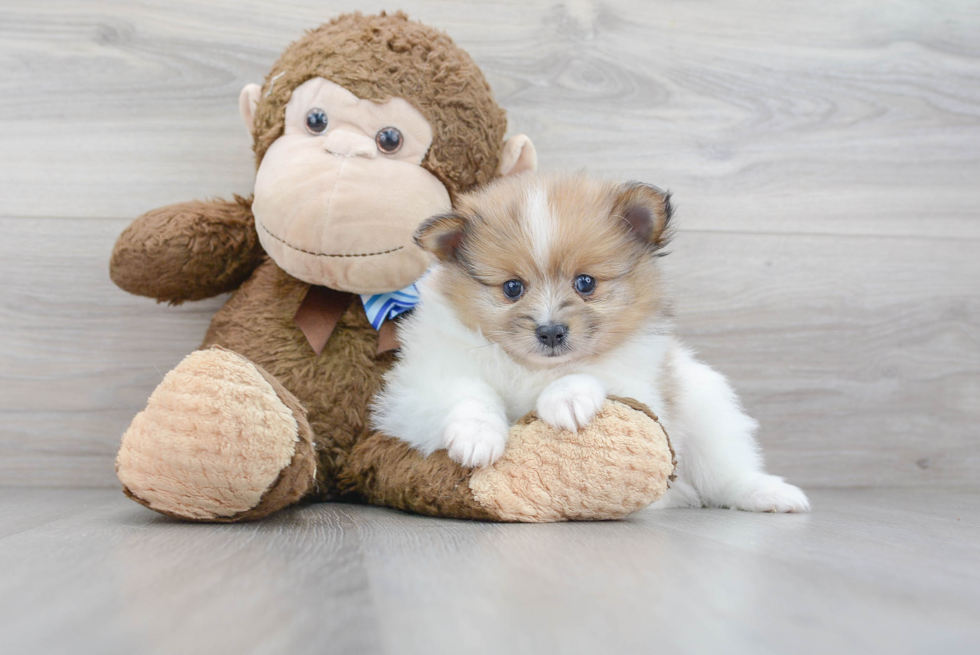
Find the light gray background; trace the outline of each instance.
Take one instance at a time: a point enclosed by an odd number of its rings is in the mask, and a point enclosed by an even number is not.
[[[955,485],[973,481],[980,470],[977,442],[980,413],[980,219],[980,11],[970,2],[725,3],[721,2],[405,2],[399,4],[414,17],[448,31],[481,65],[509,115],[510,133],[527,132],[537,144],[542,170],[586,169],[600,176],[649,181],[674,191],[679,230],[669,265],[678,293],[680,333],[712,364],[728,375],[757,419],[770,467],[802,485]],[[0,9],[0,473],[6,484],[114,486],[113,457],[121,433],[166,371],[197,346],[220,299],[172,308],[120,292],[107,278],[107,262],[115,237],[137,214],[174,201],[249,193],[254,178],[249,140],[237,114],[237,94],[246,82],[259,82],[283,48],[309,27],[353,5],[369,11],[391,5],[382,2],[5,2]]]

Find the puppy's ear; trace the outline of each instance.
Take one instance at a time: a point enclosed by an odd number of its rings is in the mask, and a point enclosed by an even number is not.
[[[414,234],[414,240],[422,249],[433,254],[441,261],[447,262],[455,260],[463,242],[467,220],[465,216],[454,212],[433,216],[421,224]]]
[[[619,188],[612,215],[615,218],[621,220],[633,235],[656,250],[660,250],[667,245],[671,236],[670,223],[673,212],[670,200],[671,194],[652,185],[632,181],[624,184]]]

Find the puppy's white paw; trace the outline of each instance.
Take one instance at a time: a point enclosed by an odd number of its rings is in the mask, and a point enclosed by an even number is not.
[[[537,403],[537,414],[544,421],[555,428],[575,431],[588,425],[606,400],[606,389],[598,379],[590,375],[577,374],[563,377],[550,384],[539,397]]]
[[[809,512],[810,504],[804,492],[796,486],[787,483],[777,476],[763,474],[753,478],[741,485],[731,504],[733,508],[748,511],[759,512],[788,513]]]
[[[481,467],[490,465],[503,455],[508,437],[508,426],[504,418],[478,402],[467,402],[457,406],[446,419],[443,430],[443,443],[451,459],[466,467]]]

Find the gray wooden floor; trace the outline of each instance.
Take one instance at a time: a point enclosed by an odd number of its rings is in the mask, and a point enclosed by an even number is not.
[[[815,490],[811,515],[760,515],[720,510],[645,510],[620,523],[501,525],[421,518],[383,509],[333,504],[300,507],[261,523],[223,526],[178,523],[149,512],[110,490],[0,489],[0,651],[6,655],[70,653],[76,655],[234,653],[388,653],[395,655],[446,653],[661,653],[792,654],[811,653],[980,653],[980,495],[977,491],[889,489]]]

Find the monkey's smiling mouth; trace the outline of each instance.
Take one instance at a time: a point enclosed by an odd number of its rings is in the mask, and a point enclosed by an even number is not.
[[[260,220],[256,219],[257,225],[269,236],[292,250],[306,254],[320,257],[341,258],[366,257],[375,256],[393,253],[404,249],[404,245],[382,251],[366,253],[340,254],[314,252],[292,245],[280,237],[272,233]]]

